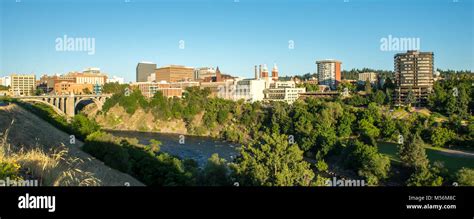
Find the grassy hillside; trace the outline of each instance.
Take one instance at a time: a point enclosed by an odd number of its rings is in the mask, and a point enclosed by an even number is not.
[[[10,104],[12,105],[0,107],[0,133],[2,133],[0,144],[0,163],[5,166],[12,166],[18,168],[8,168],[16,175],[24,179],[29,178],[38,179],[42,185],[53,186],[95,186],[99,185],[114,186],[134,185],[139,186],[143,185],[142,183],[130,176],[108,167],[98,160],[79,149],[84,144],[76,139],[72,144],[70,135],[59,130],[53,126],[15,104]]]

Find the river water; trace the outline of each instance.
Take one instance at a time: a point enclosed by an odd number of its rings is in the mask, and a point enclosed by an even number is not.
[[[219,154],[219,157],[231,162],[238,154],[239,145],[231,143],[208,137],[202,137],[163,133],[142,132],[128,131],[106,131],[109,133],[119,137],[136,138],[138,139],[140,144],[149,145],[151,139],[159,140],[162,144],[160,147],[160,151],[183,158],[189,158],[195,160],[200,166],[204,166],[210,156],[215,153]]]

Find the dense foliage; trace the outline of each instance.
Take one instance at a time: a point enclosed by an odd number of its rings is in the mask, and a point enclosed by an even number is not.
[[[252,143],[246,146],[242,147],[241,156],[232,167],[233,167],[235,178],[241,185],[266,186],[306,186],[311,185],[315,173],[310,168],[310,164],[303,160],[303,152],[299,149],[298,145],[289,143],[287,135],[271,134],[264,134],[257,139]]]

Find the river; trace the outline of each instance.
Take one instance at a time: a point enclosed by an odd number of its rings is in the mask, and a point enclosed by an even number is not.
[[[182,136],[178,134],[144,132],[128,131],[106,131],[109,133],[119,137],[137,138],[140,144],[148,145],[151,139],[159,140],[162,144],[160,147],[160,151],[164,152],[183,158],[189,158],[195,160],[201,166],[205,165],[208,159],[212,154],[217,153],[220,157],[230,161],[238,155],[238,151],[239,145],[208,137],[188,136],[186,135]]]

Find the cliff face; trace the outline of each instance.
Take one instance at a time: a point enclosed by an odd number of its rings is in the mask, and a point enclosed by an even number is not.
[[[110,109],[107,113],[101,113],[94,115],[90,114],[103,129],[122,130],[138,131],[155,132],[172,133],[181,134],[190,134],[186,126],[186,123],[182,120],[177,120],[177,119],[165,121],[161,120],[156,120],[151,112],[146,112],[142,109],[138,109],[133,115],[129,115],[122,106],[116,105]]]
[[[203,119],[205,112],[201,112],[194,116],[193,120],[188,123],[181,119],[174,119],[164,120],[156,119],[151,112],[146,112],[142,109],[138,109],[131,115],[126,112],[124,108],[118,105],[116,105],[109,109],[107,113],[102,112],[98,113],[93,108],[89,109],[87,108],[83,111],[90,119],[94,119],[103,129],[108,130],[138,131],[145,132],[151,132],[168,133],[188,135],[203,136],[218,138],[223,138],[223,131],[227,130],[231,130],[238,133],[242,132],[241,135],[245,136],[244,139],[248,139],[248,133],[246,133],[245,127],[237,126],[231,122],[224,124],[216,124],[212,127],[207,127],[204,123]],[[224,139],[231,141],[237,141],[237,139]]]

